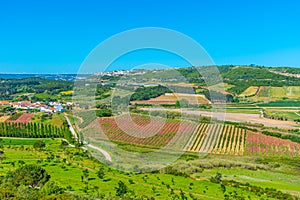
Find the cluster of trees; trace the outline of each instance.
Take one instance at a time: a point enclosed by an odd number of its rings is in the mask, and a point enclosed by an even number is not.
[[[94,199],[94,198],[83,195],[72,193],[66,192],[66,189],[62,187],[56,182],[51,180],[51,177],[46,170],[38,165],[28,164],[29,165],[24,165],[18,168],[17,170],[8,172],[5,176],[0,178],[0,199],[4,200],[9,199],[28,199],[32,200],[45,199],[55,199],[59,200],[68,199],[76,199],[80,200],[87,199]]]
[[[1,123],[0,124],[0,136],[5,137],[14,137],[35,138],[65,138],[70,141],[71,139],[72,141],[72,135],[70,131],[67,127],[59,127],[52,125],[48,124],[48,125],[41,123],[29,122],[31,123],[15,123],[3,122]]]
[[[106,85],[98,84],[96,88],[95,97],[96,95],[96,100],[99,100],[104,99],[110,96],[111,95],[110,93],[111,89],[111,85]]]
[[[234,102],[235,99],[234,98],[232,94],[223,94],[219,92],[212,90],[208,91],[210,90],[204,90],[203,93],[207,99],[213,102]]]
[[[150,98],[154,98],[166,93],[171,93],[170,89],[167,88],[167,87],[159,85],[160,86],[148,87],[143,87],[136,89],[135,93],[133,93],[130,100],[132,101],[137,100],[149,100]]]

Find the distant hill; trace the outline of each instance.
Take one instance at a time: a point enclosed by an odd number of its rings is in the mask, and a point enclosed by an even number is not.
[[[16,79],[33,78],[40,78],[50,80],[55,80],[68,81],[72,81],[76,80],[76,77],[82,79],[87,77],[91,75],[81,74],[82,75],[73,74],[0,74],[0,79]]]
[[[145,83],[170,84],[184,85],[181,83],[188,83],[197,91],[197,94],[206,94],[208,88],[214,91],[223,93],[220,83],[224,82],[224,90],[229,94],[238,97],[243,97],[254,96],[261,93],[257,92],[259,87],[270,87],[272,90],[268,94],[268,98],[273,99],[292,98],[294,99],[299,97],[294,94],[294,88],[299,88],[293,86],[300,86],[300,77],[298,77],[298,72],[300,75],[300,69],[296,68],[281,67],[275,68],[259,66],[237,66],[229,65],[227,66],[217,66],[218,70],[219,70],[221,79],[213,80],[216,76],[214,71],[209,67],[191,67],[175,69],[157,70],[150,70],[143,74],[137,76],[136,80],[137,82],[141,81]],[[207,76],[205,80],[199,72],[204,71]],[[207,80],[211,84],[207,88]],[[290,94],[292,90],[293,95]]]

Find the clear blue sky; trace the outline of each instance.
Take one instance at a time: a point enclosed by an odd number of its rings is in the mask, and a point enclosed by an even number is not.
[[[115,34],[129,29],[141,27],[164,27],[179,31],[193,38],[203,46],[217,64],[253,64],[272,66],[300,66],[300,1],[296,0],[273,1],[261,0],[242,1],[220,0],[200,0],[188,1],[155,0],[91,1],[60,0],[26,1],[7,0],[0,3],[0,73],[76,73],[80,65],[89,52],[102,41]]]

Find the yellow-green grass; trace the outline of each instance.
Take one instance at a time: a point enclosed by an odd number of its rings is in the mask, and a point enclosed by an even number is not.
[[[18,93],[16,94],[15,94],[10,95],[16,97],[21,96],[32,96],[36,93]]]
[[[64,116],[60,113],[55,113],[57,114],[53,114],[52,118],[51,123],[52,124],[56,126],[63,126],[63,124],[65,120]]]
[[[44,92],[45,93],[41,93],[35,94],[36,97],[42,99],[48,99],[46,98],[53,99],[59,99],[59,96],[58,95],[54,95]]]
[[[37,140],[41,140],[45,142],[46,144],[50,144],[54,141],[52,139],[46,138],[35,139],[31,138],[20,138],[4,137],[0,137],[2,140],[4,145],[33,145]]]
[[[266,110],[269,115],[277,116],[280,117],[284,117],[288,119],[289,120],[299,120],[300,118],[300,114],[297,114],[298,112],[281,111],[279,110]]]
[[[75,92],[71,90],[67,91],[63,91],[59,93],[62,95],[71,95]]]
[[[92,190],[95,186],[99,188],[99,192],[107,195],[110,193],[114,195],[115,193],[115,188],[119,181],[123,181],[127,186],[129,190],[133,190],[136,194],[141,195],[152,196],[156,199],[169,199],[170,191],[171,187],[178,196],[181,189],[187,197],[190,193],[191,194],[199,199],[223,199],[223,194],[220,189],[220,185],[208,181],[209,177],[201,180],[196,180],[189,177],[176,176],[165,174],[156,173],[138,174],[124,173],[104,166],[105,175],[103,181],[96,176],[97,171],[101,165],[100,163],[80,155],[83,153],[83,149],[70,148],[62,149],[60,140],[50,140],[52,139],[46,141],[47,145],[43,151],[36,150],[30,145],[24,145],[23,147],[20,145],[11,146],[5,145],[4,150],[6,158],[2,162],[0,169],[0,175],[3,176],[9,171],[14,170],[22,165],[17,162],[22,159],[27,164],[37,164],[43,167],[50,175],[52,180],[56,181],[63,187],[71,186],[74,192],[84,193],[83,190],[86,184],[80,180],[83,174],[83,169],[89,169],[89,179],[88,184],[90,189],[88,194],[96,193],[98,192]],[[238,195],[241,195],[245,197],[249,196],[253,199],[260,199],[257,195],[248,191],[228,186],[226,186],[227,192],[231,192],[236,191]],[[53,159],[47,159],[51,154],[53,155]],[[129,184],[129,180],[133,180],[133,184]],[[14,139],[22,141],[23,139]],[[152,188],[156,191],[154,193]]]
[[[284,87],[271,87],[269,88],[270,92],[269,93],[272,98],[281,98],[286,97],[286,88]]]
[[[247,88],[244,92],[239,95],[241,97],[245,97],[252,96],[256,94],[258,89],[260,88],[256,86],[251,86]]]
[[[300,98],[300,86],[290,86],[286,88],[286,93],[287,97],[292,98]]]
[[[59,113],[55,113],[51,115],[46,114],[41,112],[37,112],[31,121],[32,122],[42,123],[46,124],[50,124],[61,127],[63,124],[65,120],[63,114]],[[43,117],[44,116],[46,117]]]
[[[253,95],[255,94],[254,91],[256,87],[252,86],[248,87],[243,93],[238,96],[243,97],[252,96],[248,98],[254,101],[273,101],[287,99],[300,99],[300,86],[291,86],[285,87],[287,86],[281,87],[280,87],[260,86],[259,91],[254,97]]]
[[[238,109],[240,108],[235,109],[231,108],[226,108],[226,112],[231,113],[237,113],[252,114],[260,114],[260,110],[258,109],[253,109],[249,108],[241,109],[242,108]]]
[[[220,84],[213,85],[208,88],[212,90],[217,90],[219,91],[222,90],[220,91],[225,90],[226,91],[234,86],[235,85],[233,85],[226,83],[218,83]]]
[[[256,171],[239,168],[214,168],[212,169],[205,169],[199,176],[204,178],[208,178],[212,176],[218,172],[222,174],[224,179],[233,180],[240,182],[247,182],[253,185],[256,185],[264,188],[271,187],[300,197],[299,184],[300,186],[300,176],[298,175],[283,174],[283,173],[269,171],[259,170]],[[195,177],[198,174],[194,174]]]

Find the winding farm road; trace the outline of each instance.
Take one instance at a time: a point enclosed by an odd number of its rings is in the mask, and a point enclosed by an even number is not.
[[[65,118],[68,124],[68,126],[70,130],[76,141],[78,141],[78,137],[77,134],[74,129],[68,117],[66,115]]]
[[[83,145],[84,144],[88,147],[98,151],[99,152],[103,154],[106,160],[112,162],[112,159],[109,153],[106,151],[102,149],[91,144],[87,144],[89,143],[85,141],[83,141]],[[68,117],[66,115],[65,118],[66,119],[70,130],[76,141],[78,141],[78,137],[77,134],[74,129]]]
[[[91,144],[87,144],[88,147],[96,150],[100,152],[104,155],[106,160],[112,162],[112,159],[109,153],[106,151],[102,149]]]

